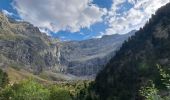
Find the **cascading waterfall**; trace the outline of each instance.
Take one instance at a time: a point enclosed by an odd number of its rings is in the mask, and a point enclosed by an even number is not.
[[[60,72],[64,72],[64,69],[61,64],[61,60],[60,57],[61,59],[61,54],[60,49],[61,51],[60,46],[58,46],[57,51],[57,59],[59,67]]]

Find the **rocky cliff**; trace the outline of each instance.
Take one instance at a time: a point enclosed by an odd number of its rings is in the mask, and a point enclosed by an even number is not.
[[[21,67],[29,70],[35,73],[41,72],[44,69],[51,69],[55,71],[59,71],[61,70],[58,66],[58,53],[57,55],[58,49],[57,42],[53,43],[52,39],[44,34],[41,33],[38,28],[26,22],[20,21],[16,21],[12,19],[8,18],[3,14],[1,12],[0,17],[0,61],[1,65],[4,64],[13,65],[11,66]]]
[[[93,75],[95,76],[105,65],[110,59],[110,58],[114,56],[116,50],[118,50],[122,43],[129,37],[135,33],[135,31],[132,31],[127,34],[123,35],[121,35],[117,34],[108,36],[107,35],[102,37],[102,38],[86,40],[82,41],[77,41],[63,42],[61,48],[61,59],[62,59],[66,62],[60,62],[68,67],[67,69],[67,72],[78,76]]]
[[[44,33],[41,33],[38,28],[33,26],[32,24],[22,21],[16,21],[8,17],[1,13],[0,14],[0,65],[4,67],[5,66],[11,66],[19,68],[23,68],[32,72],[36,74],[38,74],[43,71],[50,71],[56,73],[60,72],[58,73],[71,74],[77,76],[95,76],[99,70],[101,70],[105,64],[106,64],[119,48],[123,42],[125,40],[135,32],[135,31],[130,32],[129,34],[123,35],[117,35],[119,34],[108,36],[104,36],[101,38],[97,39],[93,39],[81,41],[74,41],[62,42],[56,39],[54,39],[48,36]]]

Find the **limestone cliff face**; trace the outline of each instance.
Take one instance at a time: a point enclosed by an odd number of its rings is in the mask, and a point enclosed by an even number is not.
[[[62,65],[66,65],[67,67],[67,72],[77,76],[95,76],[106,64],[110,59],[110,58],[114,56],[115,52],[119,49],[122,43],[129,37],[135,33],[135,31],[131,31],[131,32],[125,35],[121,35],[117,34],[108,36],[104,36],[101,38],[97,39],[93,39],[81,41],[74,41],[66,42],[62,43],[61,48],[61,55],[60,59],[62,59],[61,62]]]
[[[56,71],[60,71],[60,69],[58,66],[59,61],[58,58],[58,42],[53,43],[52,39],[44,34],[40,32],[38,28],[26,22],[18,22],[14,20],[8,18],[4,15],[1,12],[0,17],[0,62],[2,63],[6,63],[6,64],[19,66],[23,68],[28,69],[36,73],[40,72],[40,71],[48,69]]]
[[[62,42],[56,39],[54,39],[40,32],[38,28],[29,23],[21,21],[16,21],[8,17],[1,13],[0,14],[0,64],[5,64],[12,66],[16,66],[20,68],[23,68],[38,74],[40,72],[44,70],[49,70],[55,73],[56,72],[67,74],[70,74],[78,76],[95,76],[103,67],[106,64],[119,48],[123,42],[125,40],[131,35],[135,32],[134,31],[128,34],[124,35],[117,35],[119,34],[108,36],[103,36],[102,38],[98,39],[93,39],[82,41],[76,41]]]

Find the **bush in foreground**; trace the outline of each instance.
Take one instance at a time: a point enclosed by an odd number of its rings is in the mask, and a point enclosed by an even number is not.
[[[14,84],[10,86],[10,85],[6,87],[0,91],[0,100],[72,100],[68,90],[64,89],[65,88],[60,88],[54,85],[55,86],[46,87],[43,85],[35,81],[30,79],[31,80],[27,80],[17,83],[19,84]]]

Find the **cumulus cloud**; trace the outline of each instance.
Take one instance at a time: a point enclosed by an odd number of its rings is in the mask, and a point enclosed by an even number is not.
[[[108,22],[109,27],[110,28],[106,29],[107,30],[100,35],[109,35],[117,33],[122,34],[123,34],[135,29],[138,29],[144,25],[151,16],[151,15],[155,13],[157,9],[169,2],[170,2],[170,0],[113,0],[112,8],[111,9],[108,13],[107,20],[107,24]],[[126,10],[122,10],[123,9],[124,9]],[[126,9],[125,8],[126,6]]]
[[[63,31],[77,32],[78,31],[82,28],[88,28],[93,24],[99,22],[103,20],[102,18],[106,13],[106,9],[99,8],[97,5],[93,4],[92,5],[92,0],[14,0],[13,5],[13,6],[17,11],[21,18],[26,21],[30,22],[36,26],[40,27],[42,29],[49,29],[50,31],[57,32],[62,30]]]

